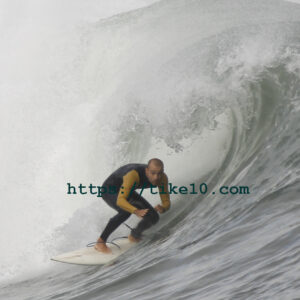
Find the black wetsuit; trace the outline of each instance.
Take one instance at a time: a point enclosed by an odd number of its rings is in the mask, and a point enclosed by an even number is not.
[[[114,172],[106,179],[101,186],[112,192],[107,192],[102,195],[103,199],[107,204],[119,213],[110,219],[100,237],[106,242],[110,234],[120,226],[120,224],[128,219],[135,209],[149,209],[147,213],[131,232],[131,235],[135,238],[140,238],[143,231],[147,229],[158,222],[159,216],[155,209],[138,193],[134,191],[136,189],[153,187],[146,176],[145,172],[146,164],[128,164],[121,167]],[[164,209],[167,210],[170,205],[169,194],[165,193],[164,195],[160,195],[162,200]],[[165,174],[163,174],[163,183],[167,190],[167,178]]]

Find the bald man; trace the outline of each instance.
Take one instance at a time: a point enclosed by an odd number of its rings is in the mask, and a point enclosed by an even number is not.
[[[97,250],[104,253],[111,253],[111,249],[107,247],[106,242],[110,234],[116,229],[133,214],[142,219],[131,232],[128,238],[131,242],[136,242],[140,241],[142,232],[158,222],[159,218],[158,212],[161,214],[167,211],[170,207],[170,199],[168,189],[168,178],[164,171],[164,166],[162,161],[158,158],[154,158],[149,160],[148,164],[128,164],[121,167],[112,173],[104,182],[102,187],[105,187],[107,192],[103,193],[103,198],[106,203],[119,213],[110,219],[94,247]],[[162,205],[158,205],[153,208],[141,195],[134,190],[138,189],[150,187],[159,187],[159,192]]]

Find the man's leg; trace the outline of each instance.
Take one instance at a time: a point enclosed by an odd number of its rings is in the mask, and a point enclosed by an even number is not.
[[[106,242],[110,234],[115,230],[125,221],[129,218],[131,214],[122,209],[115,204],[117,195],[111,194],[112,195],[108,194],[103,197],[103,199],[107,204],[118,212],[115,216],[111,218],[103,231],[97,241],[97,244],[95,245],[95,249],[101,252],[107,253],[111,253],[111,250],[106,246]]]
[[[131,236],[136,239],[140,239],[143,231],[144,231],[149,228],[153,225],[157,223],[159,220],[159,216],[155,209],[153,208],[151,204],[147,202],[144,198],[134,191],[130,196],[128,201],[134,206],[138,208],[139,209],[149,209],[147,213],[137,225],[131,232]]]
[[[105,243],[110,234],[114,231],[125,221],[129,218],[131,214],[130,213],[123,210],[123,211],[120,210],[115,216],[110,219],[107,225],[103,231],[100,237]]]

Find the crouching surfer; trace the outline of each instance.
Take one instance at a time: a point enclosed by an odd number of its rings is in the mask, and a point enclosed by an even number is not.
[[[168,178],[164,171],[164,166],[162,161],[158,158],[154,158],[149,160],[148,164],[141,164],[133,163],[124,165],[112,173],[104,182],[102,186],[106,188],[106,191],[115,191],[104,193],[102,197],[107,204],[118,212],[115,216],[111,218],[98,239],[94,248],[99,251],[105,253],[112,253],[111,249],[107,247],[106,242],[110,234],[114,231],[133,214],[134,214],[142,219],[131,232],[128,238],[131,242],[137,242],[141,240],[141,233],[159,221],[159,216],[158,212],[161,214],[167,211],[170,207],[170,199],[168,189]],[[153,208],[140,194],[135,191],[137,189],[152,187],[158,187],[162,205],[158,205]]]

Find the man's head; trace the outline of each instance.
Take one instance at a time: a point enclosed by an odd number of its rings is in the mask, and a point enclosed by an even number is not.
[[[163,173],[164,171],[164,167],[163,163],[160,159],[156,158],[153,158],[148,161],[148,164],[145,170],[146,174],[147,177],[151,184],[155,186],[159,184],[162,178]]]

